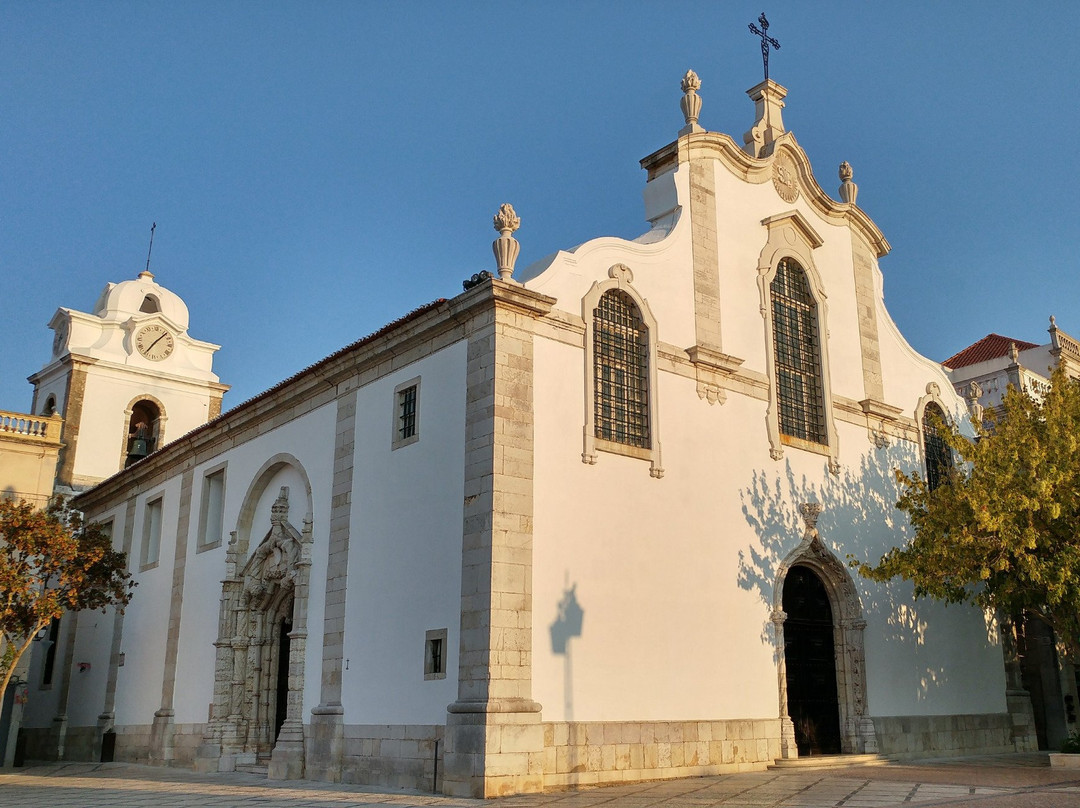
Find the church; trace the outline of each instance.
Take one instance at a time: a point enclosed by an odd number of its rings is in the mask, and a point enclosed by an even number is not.
[[[858,203],[851,165],[841,163],[836,198],[821,187],[802,148],[782,121],[786,88],[768,78],[748,91],[755,112],[741,140],[700,126],[700,79],[690,70],[681,81],[683,126],[672,141],[643,159],[646,231],[636,239],[598,238],[517,269],[518,214],[507,204],[495,215],[495,270],[466,280],[461,294],[424,305],[223,414],[212,358],[217,346],[188,336],[186,305],[147,273],[109,288],[89,315],[62,308],[50,323],[56,336],[53,361],[33,377],[35,413],[62,412],[66,421],[60,480],[79,491],[75,505],[109,528],[139,586],[127,611],[66,616],[45,685],[43,653],[34,659],[25,723],[30,758],[135,760],[211,771],[262,770],[270,776],[375,784],[486,798],[562,787],[734,772],[817,755],[913,757],[1029,750],[1036,744],[1030,704],[1010,660],[1007,631],[980,611],[913,599],[910,585],[871,583],[850,570],[849,559],[872,561],[907,537],[893,469],[933,474],[943,461],[927,414],[964,422],[969,406],[943,367],[912,350],[884,308],[881,262],[891,245]]]

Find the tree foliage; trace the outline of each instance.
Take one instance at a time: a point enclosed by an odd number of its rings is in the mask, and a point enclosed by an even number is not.
[[[931,491],[921,474],[896,472],[904,492],[896,506],[907,513],[915,533],[908,545],[888,551],[876,565],[856,563],[863,575],[882,582],[899,576],[914,583],[916,597],[929,597],[953,603],[968,602],[1012,616],[1031,613],[1045,620],[1072,652],[1080,657],[1080,384],[1058,369],[1053,373],[1049,390],[1040,398],[1009,387],[1000,410],[975,426],[976,440],[968,439],[952,424],[938,424],[939,433],[962,462],[950,472],[945,483]]]
[[[110,605],[124,606],[129,602],[135,585],[126,569],[126,554],[112,549],[111,538],[96,524],[85,524],[78,513],[69,509],[63,499],[54,499],[44,511],[24,502],[0,501],[0,629],[4,643],[3,656],[0,660],[0,694],[5,692],[16,665],[36,634],[65,612],[104,609]]]

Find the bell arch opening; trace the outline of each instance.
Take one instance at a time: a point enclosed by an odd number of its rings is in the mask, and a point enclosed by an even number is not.
[[[879,752],[874,725],[867,712],[864,637],[865,626],[859,596],[847,569],[821,541],[816,525],[822,507],[814,502],[799,506],[805,525],[802,541],[781,564],[777,572],[772,619],[777,652],[780,720],[782,725],[781,757],[792,758],[807,754],[874,754]]]

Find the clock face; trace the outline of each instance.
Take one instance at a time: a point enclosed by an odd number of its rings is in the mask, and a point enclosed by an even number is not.
[[[159,361],[168,357],[174,349],[174,339],[172,335],[165,327],[155,324],[143,326],[135,335],[135,345],[140,354],[153,361]]]
[[[68,324],[67,320],[63,320],[54,328],[54,336],[53,349],[54,355],[60,355],[68,337]]]

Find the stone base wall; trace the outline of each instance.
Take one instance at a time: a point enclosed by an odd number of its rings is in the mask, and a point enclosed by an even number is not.
[[[618,783],[697,776],[763,769],[780,756],[780,719],[746,719],[741,720],[649,722],[544,722],[544,787],[550,789],[579,785]]]
[[[909,758],[1016,752],[1013,736],[1012,717],[1007,713],[988,714],[923,716],[873,717],[880,754],[890,757],[905,759]]]
[[[440,725],[354,725],[346,724],[343,729],[344,743],[341,764],[341,783],[388,786],[440,793],[442,785],[442,765],[444,727]]]

